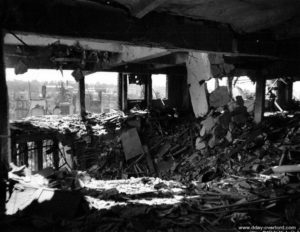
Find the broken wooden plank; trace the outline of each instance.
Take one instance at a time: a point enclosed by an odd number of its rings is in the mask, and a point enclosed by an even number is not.
[[[156,171],[154,165],[153,160],[150,153],[148,148],[147,146],[143,146],[144,152],[146,156],[147,163],[150,171],[150,175],[151,173],[152,175],[156,173]]]
[[[300,164],[297,164],[293,165],[286,165],[276,166],[272,167],[272,171],[275,173],[285,173],[296,172],[300,172]]]

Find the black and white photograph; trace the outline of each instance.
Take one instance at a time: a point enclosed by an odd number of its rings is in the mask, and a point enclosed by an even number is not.
[[[0,232],[300,232],[300,0],[0,0]]]

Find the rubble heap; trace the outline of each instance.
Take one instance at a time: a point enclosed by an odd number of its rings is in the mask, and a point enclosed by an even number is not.
[[[26,167],[12,167],[10,179],[18,182],[8,204],[11,214],[21,211],[25,214],[34,200],[41,201],[49,198],[51,192],[60,199],[61,194],[72,201],[72,213],[68,212],[56,214],[57,207],[47,208],[45,217],[40,210],[38,215],[31,215],[31,223],[40,228],[57,226],[66,231],[89,231],[93,230],[106,231],[215,231],[219,229],[235,231],[241,226],[266,225],[270,224],[281,225],[300,225],[298,209],[300,188],[299,177],[300,170],[299,159],[299,148],[300,132],[299,115],[288,116],[278,115],[267,118],[263,125],[255,125],[243,104],[242,99],[238,98],[236,102],[223,103],[211,109],[206,117],[197,119],[187,116],[178,117],[178,112],[171,109],[132,112],[129,116],[118,116],[113,120],[96,122],[86,134],[92,135],[91,143],[84,139],[85,151],[90,151],[89,158],[84,152],[81,159],[94,158],[88,162],[89,166],[85,171],[47,168],[33,175],[28,172]],[[110,136],[100,139],[92,133],[95,128],[103,128],[107,122],[111,129],[118,127]],[[17,203],[18,195],[27,193],[33,198],[29,201]],[[65,208],[58,207],[59,212],[65,212]]]

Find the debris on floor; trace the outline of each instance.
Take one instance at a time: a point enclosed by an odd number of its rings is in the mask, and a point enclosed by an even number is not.
[[[129,115],[119,113],[109,117],[102,115],[90,115],[84,124],[71,116],[57,121],[39,118],[32,118],[26,122],[17,122],[12,124],[12,132],[20,135],[25,131],[44,130],[59,131],[58,136],[73,134],[73,140],[80,143],[82,154],[76,154],[81,163],[85,163],[86,168],[69,169],[65,167],[59,169],[47,168],[32,174],[25,166],[19,167],[11,165],[10,180],[18,183],[11,191],[11,196],[7,205],[11,214],[24,213],[33,201],[41,202],[50,200],[53,194],[58,205],[61,198],[67,197],[70,192],[80,194],[74,199],[73,214],[58,215],[52,218],[58,208],[54,207],[43,218],[47,217],[48,225],[58,224],[67,231],[200,231],[216,231],[220,229],[234,231],[241,225],[289,224],[300,225],[299,211],[300,171],[299,145],[300,137],[300,115],[275,115],[266,119],[263,125],[255,125],[241,98],[237,97],[235,102],[223,103],[216,108],[212,108],[205,117],[196,119],[192,117],[177,117],[172,109],[166,110],[136,111]],[[25,201],[17,201],[18,197],[28,191],[30,197]]]

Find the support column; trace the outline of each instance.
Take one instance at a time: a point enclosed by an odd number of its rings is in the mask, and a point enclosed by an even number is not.
[[[278,92],[278,99],[277,101],[279,105],[282,109],[287,110],[290,103],[291,103],[292,97],[293,85],[292,81],[288,80],[286,80],[285,83],[281,81],[279,81],[277,82]]]
[[[23,164],[21,165],[26,165],[27,168],[29,164],[28,161],[28,146],[27,142],[22,142],[24,143],[20,143],[19,146],[19,152],[20,156],[24,157],[22,158],[23,160]]]
[[[3,36],[3,32],[0,26],[0,110],[0,153],[0,209],[0,218],[5,212],[6,190],[6,183],[8,172],[7,173],[8,167],[7,163],[10,161],[9,152],[9,113],[8,106],[9,102],[8,97],[8,92],[6,82],[5,71],[4,58],[3,43],[4,45]]]
[[[37,170],[42,170],[43,168],[43,141],[41,140],[42,141],[38,141],[36,142],[37,150]]]
[[[119,73],[119,84],[118,88],[119,100],[119,106],[120,110],[125,111],[127,110],[127,76],[122,73]]]
[[[150,107],[151,106],[152,96],[152,81],[151,74],[150,74],[145,78],[147,78],[146,83],[146,101],[147,107]]]
[[[227,82],[227,86],[230,97],[231,99],[233,96],[232,89],[232,85],[233,77],[229,76],[228,75]]]
[[[54,139],[53,142],[53,165],[56,170],[60,169],[59,168],[59,141],[56,139]]]
[[[82,119],[85,119],[86,114],[85,99],[85,84],[84,75],[83,77],[79,79],[79,89],[80,105],[80,112]]]
[[[287,104],[290,106],[292,104],[293,96],[293,81],[291,80],[288,81],[287,92]]]
[[[256,82],[256,96],[255,101],[254,116],[254,120],[257,124],[262,122],[263,117],[264,113],[265,97],[265,90],[266,82],[265,77],[261,76],[258,76]]]
[[[173,107],[183,109],[188,109],[189,97],[187,85],[187,81],[185,76],[173,75],[168,74],[167,78],[168,82],[168,91],[167,89],[168,95],[168,102],[171,107]]]

